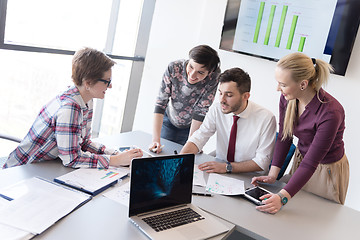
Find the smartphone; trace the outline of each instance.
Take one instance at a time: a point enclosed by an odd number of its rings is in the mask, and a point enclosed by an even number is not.
[[[246,198],[257,205],[262,205],[262,200],[260,200],[260,197],[266,194],[272,193],[267,190],[261,187],[257,186],[252,188],[251,188],[245,191],[244,197]]]
[[[121,146],[123,147],[119,147],[119,151],[122,152],[126,151],[124,150],[129,150],[133,148],[129,146]]]
[[[120,148],[119,146],[119,151],[121,152],[125,152],[123,151],[139,148],[136,146],[121,146]],[[155,156],[150,153],[146,151],[142,150],[143,154],[142,158],[143,157],[144,158],[153,157]]]

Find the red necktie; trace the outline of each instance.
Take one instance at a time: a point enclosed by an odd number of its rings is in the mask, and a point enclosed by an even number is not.
[[[234,162],[235,148],[236,142],[237,126],[237,122],[239,118],[238,116],[234,115],[233,116],[233,124],[231,129],[229,143],[227,155],[227,160],[230,162]]]

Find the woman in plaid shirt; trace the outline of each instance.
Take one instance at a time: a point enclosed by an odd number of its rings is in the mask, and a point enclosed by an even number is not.
[[[202,123],[209,108],[213,102],[218,84],[217,78],[220,73],[219,64],[220,60],[216,51],[207,45],[199,45],[190,50],[189,55],[189,60],[179,60],[170,63],[164,74],[160,88],[159,94],[156,100],[154,115],[153,132],[153,138],[150,147],[151,150],[158,153],[161,151],[160,137],[184,145],[188,138],[195,131],[199,128]]]
[[[111,165],[114,166],[129,165],[132,158],[141,157],[142,153],[141,149],[133,149],[126,152],[120,153],[112,149],[108,149],[103,145],[95,143],[90,140],[91,136],[91,124],[93,112],[93,99],[98,98],[103,99],[108,88],[112,88],[111,81],[112,67],[116,63],[102,52],[89,48],[85,48],[76,52],[72,61],[72,78],[75,85],[56,97],[41,109],[39,114],[28,133],[19,145],[9,156],[3,168],[17,166],[29,163],[52,160],[58,157],[62,160],[64,166],[72,167],[107,168]]]

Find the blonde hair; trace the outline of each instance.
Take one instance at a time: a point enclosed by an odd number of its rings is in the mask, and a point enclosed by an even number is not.
[[[313,59],[302,53],[293,53],[283,57],[278,61],[277,66],[283,70],[289,71],[291,75],[291,78],[294,82],[299,83],[303,80],[308,80],[308,86],[313,88],[317,92],[317,96],[319,99],[319,91],[322,86],[327,84],[330,73],[333,72],[333,67],[328,63],[322,60],[318,59]],[[293,130],[295,125],[298,118],[297,99],[293,99],[288,101],[287,107],[284,120],[283,131],[282,136],[282,140],[293,136]]]

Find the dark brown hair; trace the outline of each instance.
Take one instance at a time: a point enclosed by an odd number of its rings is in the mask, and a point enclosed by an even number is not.
[[[251,86],[251,79],[248,73],[243,70],[240,68],[232,68],[227,70],[218,76],[220,84],[221,83],[228,82],[232,82],[230,81],[236,82],[238,90],[242,94],[246,92],[250,92]]]
[[[202,65],[210,72],[212,72],[216,70],[219,66],[220,60],[217,53],[214,49],[209,46],[205,45],[200,45],[193,48],[189,51],[189,58],[194,60],[197,63]]]

